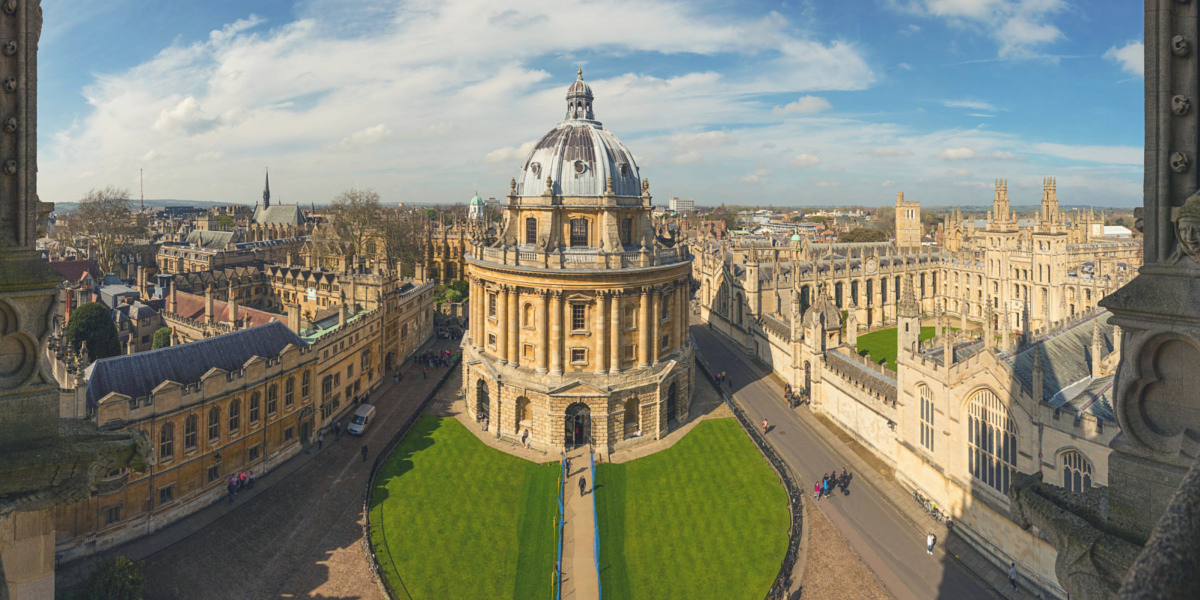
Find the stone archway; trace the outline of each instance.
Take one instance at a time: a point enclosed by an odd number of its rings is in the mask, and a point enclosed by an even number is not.
[[[564,423],[565,430],[564,447],[569,450],[591,443],[591,424],[590,409],[586,404],[576,402],[566,408]]]

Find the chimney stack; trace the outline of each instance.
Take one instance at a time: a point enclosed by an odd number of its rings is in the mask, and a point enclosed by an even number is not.
[[[214,322],[213,305],[213,292],[211,284],[206,287],[205,296],[205,310],[204,317],[206,325]]]

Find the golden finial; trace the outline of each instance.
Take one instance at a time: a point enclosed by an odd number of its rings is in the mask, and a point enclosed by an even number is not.
[[[577,71],[577,75],[581,80],[582,76],[582,70],[580,67]]]

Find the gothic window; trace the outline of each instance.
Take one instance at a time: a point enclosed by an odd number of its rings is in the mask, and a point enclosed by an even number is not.
[[[632,245],[632,218],[624,218],[621,222],[620,235],[622,244],[627,245]]]
[[[577,218],[570,221],[570,247],[587,247],[589,244],[588,227],[588,223],[587,219],[581,218]]]
[[[535,244],[537,240],[537,218],[526,218],[526,244]]]
[[[159,460],[161,461],[173,458],[174,424],[169,422],[164,424],[160,432]]]
[[[1070,450],[1061,454],[1061,462],[1063,470],[1063,487],[1069,491],[1080,492],[1090,488],[1092,484],[1092,466],[1089,460],[1076,450]]]
[[[921,445],[931,452],[934,451],[934,417],[933,396],[932,391],[928,386],[922,385],[918,387],[920,397],[921,417]]]
[[[868,307],[873,305],[874,287],[874,279],[866,279],[866,301],[865,303]]]
[[[185,425],[184,444],[185,452],[193,450],[196,448],[196,436],[198,425],[198,417],[194,414],[190,414],[185,420]]]
[[[237,399],[233,399],[230,404],[229,409],[229,428],[231,435],[239,430],[240,422],[240,401]]]
[[[1007,494],[1012,474],[1016,467],[1016,429],[1007,409],[993,391],[984,389],[976,393],[970,401],[968,421],[968,467],[973,476],[1003,494]]]
[[[219,429],[220,413],[219,407],[215,407],[209,412],[208,427],[208,440],[213,441],[219,439],[220,433]]]
[[[843,307],[843,286],[841,282],[837,282],[834,287],[835,291],[835,304],[839,309]]]
[[[881,304],[886,304],[888,296],[887,291],[887,278],[881,278],[879,282],[880,292],[880,300]]]

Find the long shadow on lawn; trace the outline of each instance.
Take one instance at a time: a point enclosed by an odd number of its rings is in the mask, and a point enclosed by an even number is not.
[[[412,456],[431,447],[434,443],[433,434],[441,425],[441,419],[419,418],[396,448],[396,460],[388,460],[382,465],[374,480],[369,511],[377,516],[371,523],[371,530],[378,530],[377,543],[384,545],[385,552],[375,554],[379,559],[386,560],[393,555],[388,543],[388,536],[381,506],[387,501],[390,495],[386,485],[394,478],[401,477],[413,468]],[[402,598],[411,598],[397,567],[394,563],[386,566],[380,563],[381,577],[394,577],[399,585],[398,589],[393,586],[394,591]]]
[[[600,546],[600,568],[601,588],[605,596],[612,598],[631,598],[630,592],[624,546],[625,530],[626,492],[626,464],[605,463],[597,466],[596,479],[593,485],[593,492],[598,494],[595,500],[599,533],[603,542]]]

